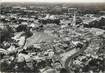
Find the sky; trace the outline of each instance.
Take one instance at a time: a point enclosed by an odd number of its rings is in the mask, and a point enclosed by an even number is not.
[[[58,2],[62,2],[60,3],[64,2],[68,2],[67,3],[69,2],[70,3],[87,3],[91,2],[92,3],[101,2],[105,2],[105,0],[0,0],[0,2],[51,2],[49,3]]]

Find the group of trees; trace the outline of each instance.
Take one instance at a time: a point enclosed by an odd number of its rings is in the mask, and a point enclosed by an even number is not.
[[[58,24],[59,26],[60,20],[58,19],[53,19],[55,20],[48,19],[44,20],[42,19],[38,21],[43,24],[51,24],[49,23]]]
[[[89,27],[89,28],[93,27],[96,28],[105,29],[105,24],[104,26],[105,22],[105,18],[102,17],[100,20],[95,20],[87,24],[84,24],[85,27]]]

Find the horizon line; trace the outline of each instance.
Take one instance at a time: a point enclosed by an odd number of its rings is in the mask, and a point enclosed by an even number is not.
[[[19,1],[15,2],[10,1],[12,2],[1,2],[0,0],[0,3],[105,3],[105,2],[33,2],[35,1],[31,2],[17,2]]]
[[[0,2],[3,2],[1,3],[5,2],[4,3],[7,2],[14,3],[12,2],[25,3],[32,3],[30,2],[37,3],[105,3],[105,0],[0,0]]]

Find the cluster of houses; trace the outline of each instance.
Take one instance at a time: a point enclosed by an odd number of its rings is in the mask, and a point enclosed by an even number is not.
[[[7,11],[5,11],[5,7],[0,9],[2,10],[2,11],[0,15],[0,59],[1,57],[0,64],[1,68],[0,69],[1,72],[23,72],[21,71],[27,72],[46,73],[79,73],[77,72],[83,73],[87,72],[91,73],[95,73],[92,67],[97,68],[97,69],[100,73],[104,73],[105,71],[104,66],[105,56],[103,52],[101,56],[104,56],[104,57],[100,57],[104,59],[99,59],[100,53],[97,56],[95,51],[101,49],[101,50],[105,48],[103,41],[104,43],[105,34],[104,36],[105,31],[102,29],[104,29],[105,17],[103,16],[97,17],[93,14],[87,14],[82,16],[78,15],[78,13],[77,8],[68,8],[68,12],[67,12],[63,14],[52,14],[48,13],[44,7],[34,8],[36,7],[19,6],[9,7],[9,10],[7,6]],[[98,61],[96,60],[101,60],[102,65],[98,66],[102,68],[102,69],[99,68],[91,65],[94,59],[95,59],[98,64]],[[93,43],[89,42],[95,39],[99,39],[94,37],[101,37],[102,39],[100,43],[99,42],[98,46]],[[88,46],[84,47],[82,46],[87,45],[86,42],[90,43],[89,44]],[[74,68],[69,67],[74,65],[73,64],[77,66]],[[91,66],[90,70],[85,70],[90,66]],[[68,66],[71,61],[71,63],[73,62],[74,63],[69,66]],[[81,64],[85,65],[84,66],[83,68],[80,64]],[[86,63],[81,61],[86,60]],[[94,48],[93,44],[94,45],[96,46]],[[100,44],[102,44],[104,45],[99,45]],[[92,55],[95,54],[96,56]],[[98,26],[101,25],[100,27]],[[70,57],[70,61],[69,60]]]

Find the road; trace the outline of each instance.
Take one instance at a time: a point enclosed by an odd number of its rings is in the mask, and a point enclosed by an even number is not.
[[[70,69],[70,63],[71,65],[74,57],[79,55],[80,54],[88,47],[89,43],[87,41],[80,50],[75,49],[77,48],[71,50],[68,52],[61,55],[62,56],[63,56],[61,60],[63,61],[65,69],[66,69],[70,72],[72,73]]]

